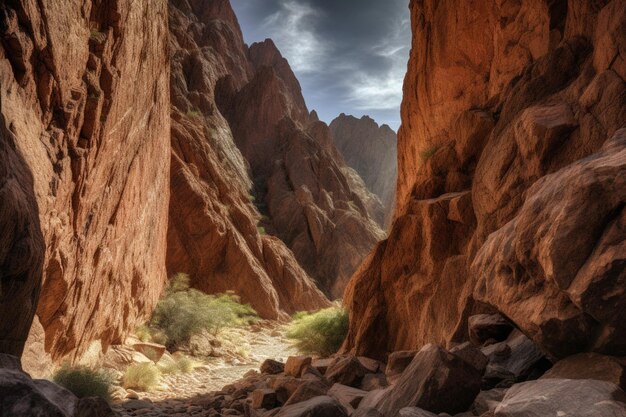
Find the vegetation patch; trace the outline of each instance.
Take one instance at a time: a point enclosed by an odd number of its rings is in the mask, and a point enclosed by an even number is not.
[[[189,277],[184,274],[177,274],[172,280],[164,298],[159,301],[151,319],[150,327],[154,332],[162,332],[166,339],[164,343],[170,351],[174,351],[184,345],[188,344],[193,336],[208,332],[215,335],[225,327],[234,327],[252,323],[258,320],[257,313],[248,305],[241,304],[239,297],[231,293],[215,295],[209,295],[189,287]]]
[[[267,234],[266,229],[262,226],[257,226],[257,229],[260,235],[265,235]]]
[[[200,118],[202,117],[202,113],[200,111],[196,110],[190,110],[185,114],[190,118]]]
[[[83,366],[72,366],[64,365],[53,375],[53,381],[71,392],[79,398],[94,397],[101,397],[108,401],[110,400],[111,388],[114,382],[114,378],[112,374],[103,370],[98,370]]]
[[[158,384],[160,376],[160,371],[158,367],[151,363],[138,363],[132,365],[126,369],[126,371],[123,377],[123,387],[143,391],[148,391]]]
[[[424,150],[420,152],[420,156],[423,162],[425,162],[432,158],[437,152],[441,147],[442,146],[436,145]]]
[[[198,365],[198,363],[192,359],[184,355],[174,358],[169,358],[161,360],[157,365],[160,371],[164,374],[183,374],[192,372]]]
[[[312,313],[298,313],[294,315],[293,320],[287,331],[287,337],[293,341],[297,349],[306,354],[315,354],[323,356],[327,356],[336,352],[341,346],[348,332],[348,313],[340,304],[335,306]]]

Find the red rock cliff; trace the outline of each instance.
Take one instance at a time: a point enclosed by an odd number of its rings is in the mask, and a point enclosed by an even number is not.
[[[229,123],[236,143],[249,164],[254,184],[254,198],[265,217],[260,224],[271,234],[280,238],[293,252],[299,263],[316,281],[325,294],[333,298],[341,297],[347,281],[369,251],[384,235],[376,220],[382,221],[384,215],[382,206],[376,197],[370,193],[357,173],[346,165],[332,141],[329,126],[310,116],[301,92],[300,85],[288,64],[270,39],[249,47],[250,63],[255,71],[248,83],[240,87],[235,77],[227,76],[221,79],[217,87],[217,104]]]
[[[46,352],[57,358],[64,356],[78,357],[94,342],[104,346],[117,342],[152,310],[165,281],[166,220],[169,196],[169,69],[167,51],[166,1],[141,2],[122,0],[114,2],[68,0],[60,3],[10,0],[0,3],[0,235],[0,340],[0,352],[20,354],[35,311],[41,326],[38,333]]]
[[[413,46],[404,88],[403,123],[398,139],[399,173],[395,221],[389,238],[376,248],[352,279],[345,297],[352,313],[346,348],[364,354],[383,356],[389,351],[417,348],[428,342],[448,344],[467,338],[467,316],[473,312],[499,310],[539,344],[553,358],[581,351],[596,351],[619,356],[626,354],[626,130],[626,83],[626,5],[623,1],[577,2],[539,0],[502,2],[443,0],[413,0],[410,6],[413,31]]]
[[[255,308],[263,318],[276,319],[298,311],[319,309],[330,304],[308,275],[300,266],[289,249],[279,239],[261,234],[258,224],[262,218],[251,201],[252,183],[248,175],[248,164],[235,144],[230,127],[215,104],[215,85],[221,78],[228,78],[234,88],[243,88],[255,72],[235,16],[227,0],[190,1],[170,1],[170,51],[172,63],[172,150],[171,195],[168,240],[167,267],[170,275],[180,272],[189,273],[194,287],[209,293],[234,291]]]

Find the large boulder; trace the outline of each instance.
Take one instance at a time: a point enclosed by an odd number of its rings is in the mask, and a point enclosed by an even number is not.
[[[545,379],[515,385],[509,389],[502,402],[495,410],[495,417],[561,416],[592,417],[626,417],[626,394],[616,385],[605,381],[589,380]]]
[[[573,355],[558,362],[542,376],[542,379],[590,379],[610,382],[619,386],[624,390],[626,387],[626,360],[623,358],[617,358],[591,353],[581,353],[583,354]]]
[[[309,400],[290,405],[284,406],[274,417],[347,417],[348,415],[344,408],[334,399],[328,396],[318,396]]]
[[[395,416],[403,407],[418,407],[434,413],[446,412],[452,414],[467,411],[479,392],[481,384],[482,372],[473,367],[466,362],[436,345],[427,345],[418,352],[411,363],[396,382],[377,402],[375,406],[384,416]]]

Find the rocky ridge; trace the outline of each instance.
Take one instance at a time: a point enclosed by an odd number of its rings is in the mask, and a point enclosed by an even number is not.
[[[413,46],[404,88],[403,121],[398,140],[399,164],[398,193],[394,224],[387,240],[379,245],[354,276],[346,292],[346,302],[352,314],[346,351],[382,358],[392,351],[417,349],[428,342],[449,346],[468,339],[467,320],[471,314],[501,312],[553,359],[589,351],[618,356],[626,355],[624,288],[625,271],[624,186],[625,171],[626,69],[623,53],[626,5],[618,1],[587,3],[552,1],[460,4],[454,1],[411,1]]]
[[[251,200],[252,184],[247,172],[248,164],[235,144],[230,127],[217,107],[215,86],[220,79],[227,77],[239,88],[246,84],[254,71],[235,16],[228,1],[203,2],[172,1],[169,6],[170,32],[172,119],[172,148],[171,193],[168,238],[167,267],[169,274],[186,273],[191,277],[193,286],[209,293],[234,291],[264,318],[277,319],[301,310],[315,310],[330,304],[298,263],[291,252],[279,239],[262,234],[258,224],[262,218]]]
[[[385,218],[390,217],[393,212],[397,177],[397,135],[388,125],[379,125],[367,115],[359,119],[342,113],[336,118],[329,125],[335,145],[348,165],[359,173],[368,189],[379,197],[385,209]]]

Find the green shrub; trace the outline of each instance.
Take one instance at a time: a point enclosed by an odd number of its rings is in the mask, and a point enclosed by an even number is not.
[[[160,371],[164,374],[180,374],[189,373],[193,371],[198,364],[192,359],[186,356],[180,356],[179,358],[175,358],[164,360],[157,365]]]
[[[136,389],[142,391],[148,391],[158,383],[160,376],[160,372],[158,367],[151,363],[137,363],[128,367],[123,377],[123,385],[125,388]]]
[[[420,156],[423,162],[427,161],[435,155],[440,148],[440,146],[434,146],[420,152]]]
[[[348,328],[348,314],[342,307],[337,305],[314,313],[297,313],[287,331],[287,337],[293,340],[297,349],[306,354],[317,354],[323,356],[327,356],[337,351],[341,346],[347,334]]]
[[[165,344],[171,352],[181,346],[187,344],[194,335],[198,335],[206,331],[216,335],[223,327],[238,326],[257,319],[257,314],[250,306],[241,304],[239,298],[231,293],[216,295],[208,295],[194,289],[189,289],[189,277],[183,274],[178,274],[173,278],[164,298],[158,303],[151,320],[151,327],[164,333],[167,339]]]
[[[54,382],[70,391],[79,398],[92,397],[101,397],[106,400],[110,400],[110,396],[111,388],[114,382],[114,377],[109,373],[102,370],[98,370],[83,366],[73,366],[64,365],[54,374],[53,379]]]
[[[257,229],[260,235],[266,235],[267,233],[266,234],[266,230],[265,228],[261,226],[257,226]]]
[[[196,110],[191,110],[186,113],[189,118],[199,118],[203,115],[202,114],[200,111]]]

